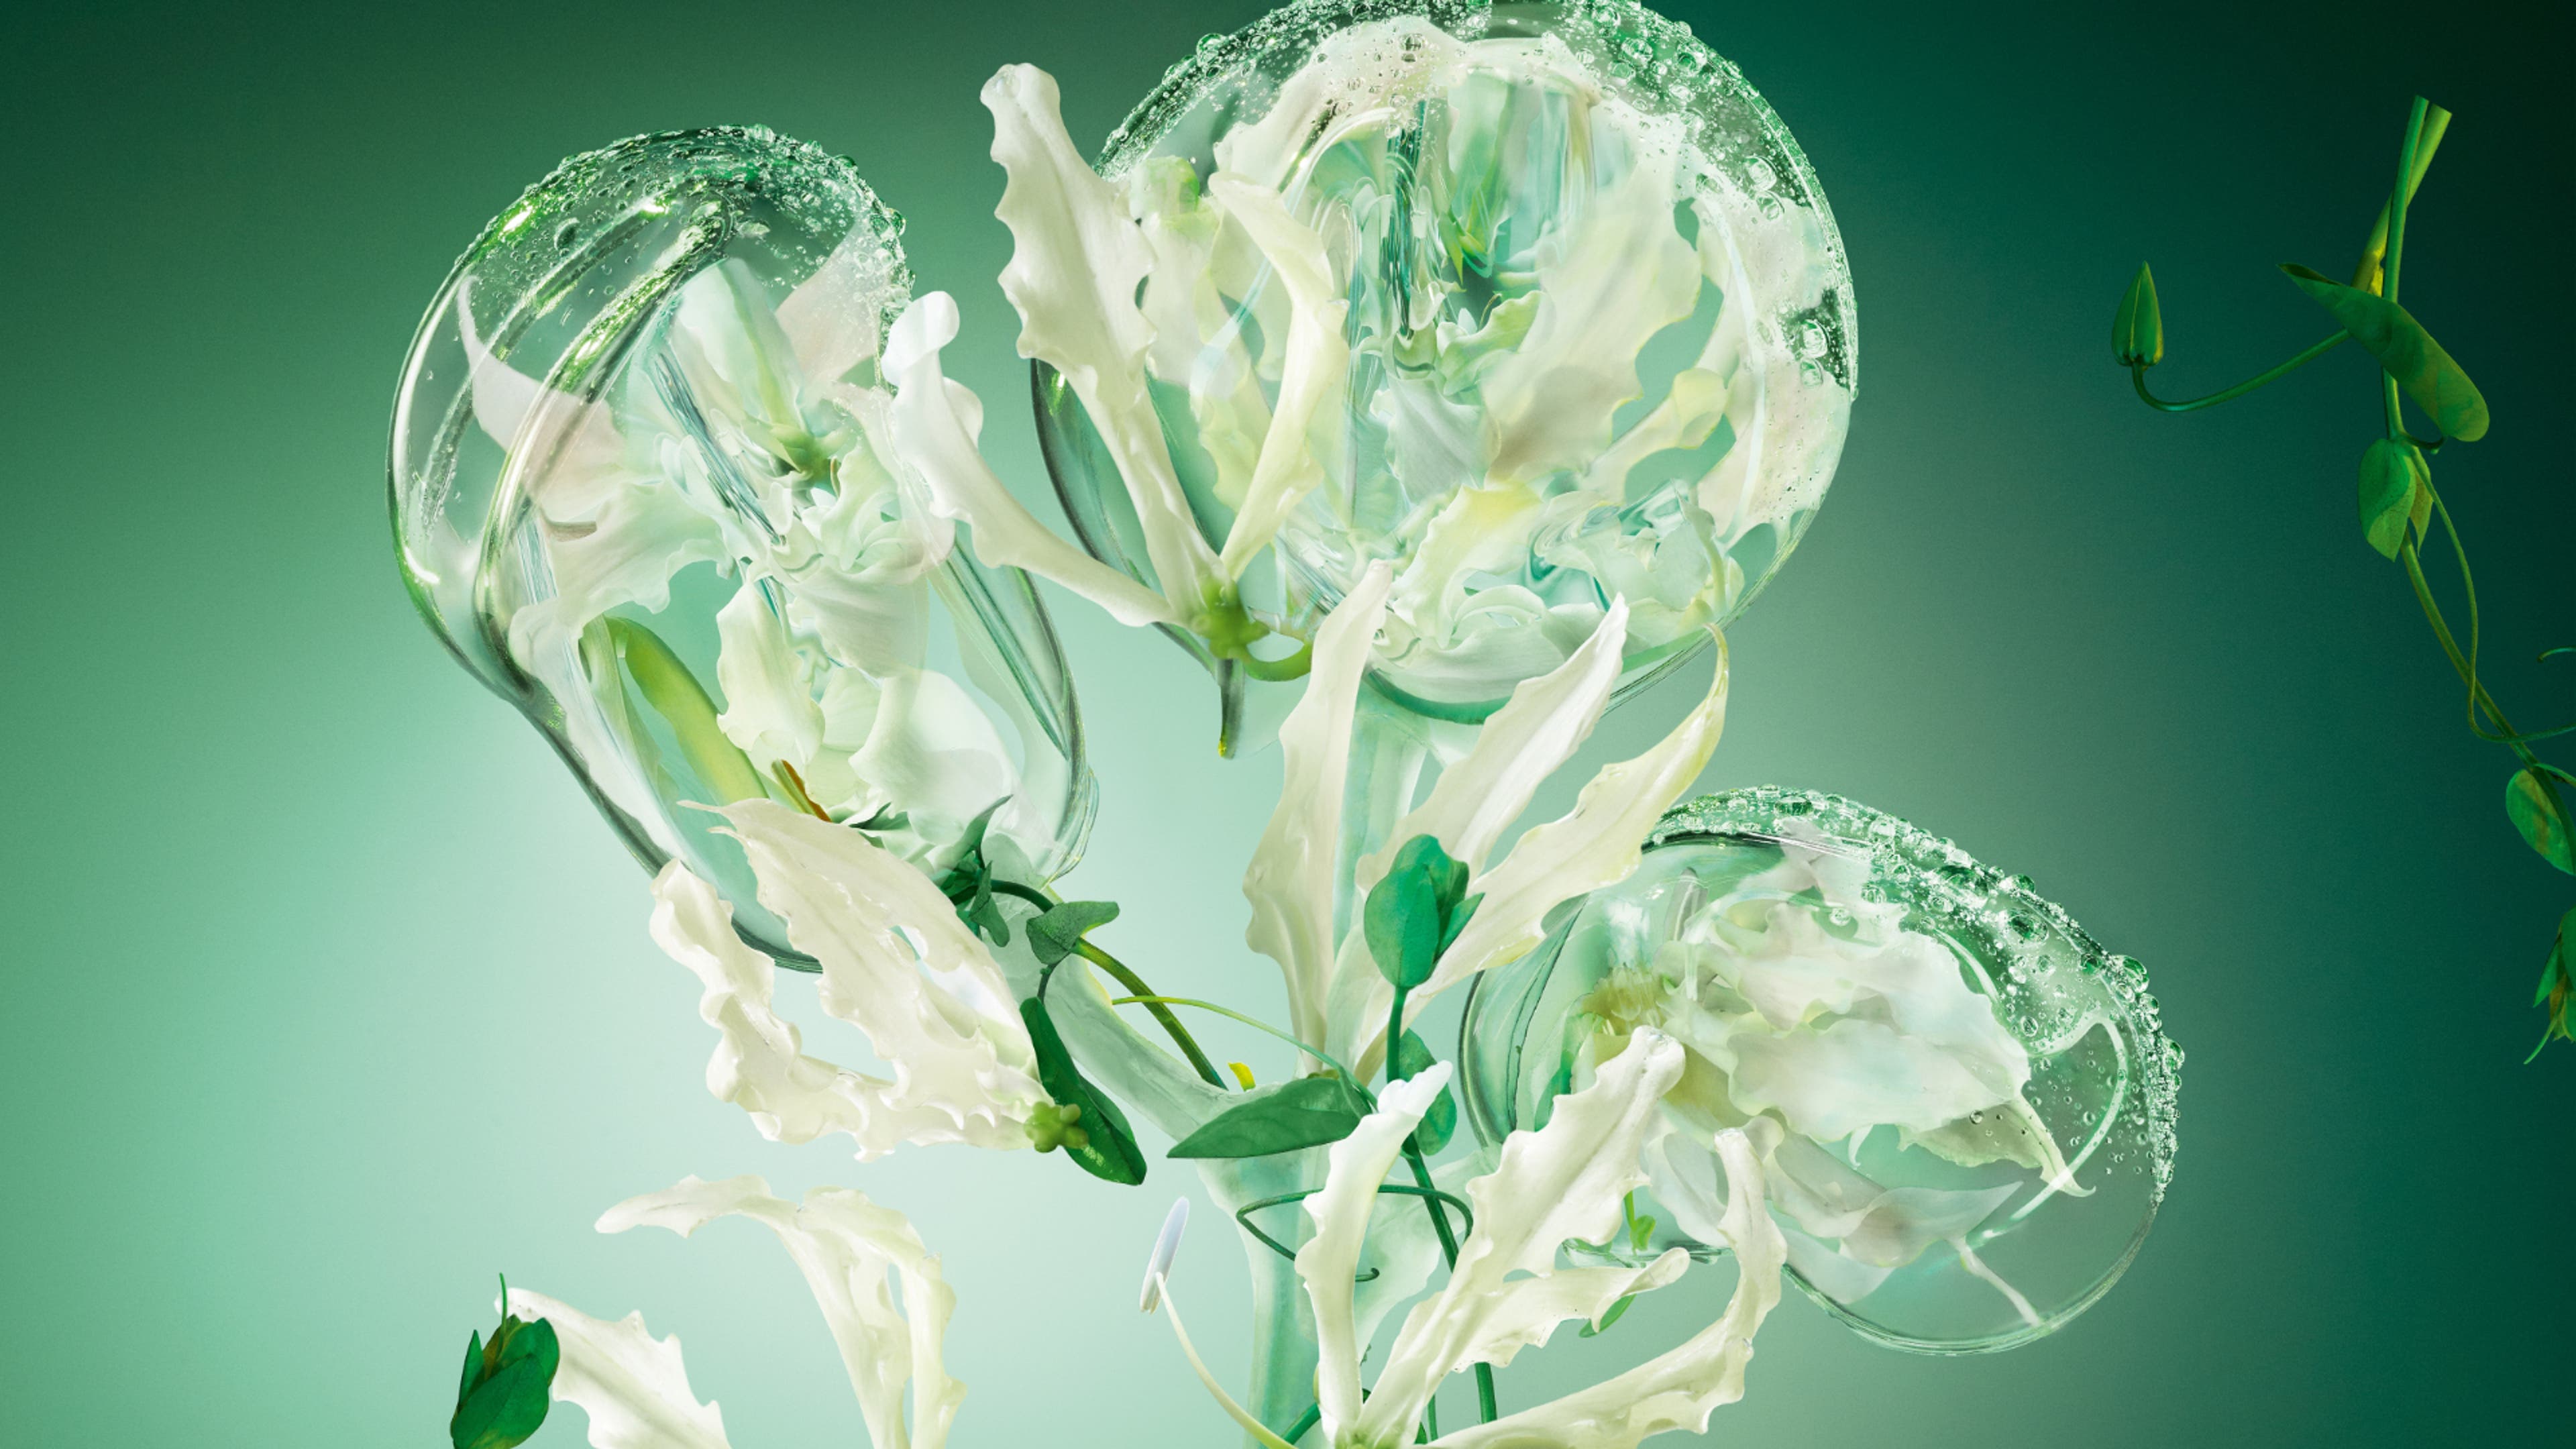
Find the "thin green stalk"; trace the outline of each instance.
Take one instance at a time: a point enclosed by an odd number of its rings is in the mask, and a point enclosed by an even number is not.
[[[1395,1079],[1393,1070],[1404,1029],[1404,1011],[1408,990],[1400,982],[1395,989],[1383,1055],[1391,1086]],[[1482,1422],[1491,1423],[1499,1415],[1494,1378],[1490,1364],[1479,1363],[1474,1366]],[[1454,1273],[1458,1257],[1458,1241],[1436,1203],[1426,1203],[1448,1268]],[[1402,1150],[1418,1185],[1427,1192],[1436,1191],[1428,1164],[1413,1135],[1407,1134]]]
[[[1314,1427],[1320,1420],[1320,1403],[1316,1403],[1308,1408],[1292,1426],[1280,1437],[1293,1445],[1300,1437]]]
[[[2157,398],[2147,388],[2144,365],[2132,365],[2133,380],[2139,397],[2150,406],[2166,413],[2188,413],[2234,400],[2271,383],[2325,354],[2349,339],[2349,332],[2338,331],[2274,367],[2239,384],[2197,399],[2170,401]]]
[[[1076,950],[1088,961],[1109,973],[1141,1000],[1150,1000],[1149,1010],[1203,1079],[1221,1088],[1228,1085],[1176,1016],[1151,996],[1152,988],[1134,971],[1087,940],[1079,943]],[[994,877],[990,883],[993,891],[1020,899],[1044,911],[1059,903],[1035,888]]]
[[[1148,1010],[1176,1043],[1197,1073],[1209,1083],[1223,1089],[1229,1085],[1176,1016],[1158,1001],[1147,1001]],[[1104,970],[1140,999],[1152,997],[1152,989],[1134,971],[1088,940],[1077,943],[1076,951],[1088,962]]]
[[[1144,994],[1112,999],[1111,1005],[1144,1004],[1180,1005],[1211,1011],[1257,1029],[1283,1041],[1332,1068],[1375,1106],[1363,1083],[1347,1066],[1324,1052],[1265,1022],[1215,1003],[1197,999]]]
[[[2388,207],[2387,249],[2380,279],[2380,295],[2393,304],[2397,301],[2407,209],[2411,196],[2416,154],[2422,134],[2428,103],[2419,95],[2411,106],[2396,181]],[[2382,376],[2383,405],[2388,434],[2393,439],[2404,438],[2397,380],[2383,369]]]

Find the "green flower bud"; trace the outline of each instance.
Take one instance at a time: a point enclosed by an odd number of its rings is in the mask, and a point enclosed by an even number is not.
[[[543,1320],[527,1321],[511,1316],[506,1309],[490,1341],[471,1335],[457,1402],[450,1424],[452,1449],[513,1449],[537,1432],[550,1407],[549,1388],[561,1354],[554,1326]]]
[[[2164,349],[2160,310],[2151,270],[2143,263],[2119,305],[2113,324],[2113,344],[2115,360],[2121,365],[2132,367],[2152,367],[2161,361]]]

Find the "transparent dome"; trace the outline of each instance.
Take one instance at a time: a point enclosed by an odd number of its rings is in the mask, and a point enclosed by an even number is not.
[[[981,568],[926,505],[918,479],[882,445],[887,395],[875,367],[886,328],[911,295],[896,217],[840,159],[757,128],[644,136],[568,160],[494,220],[450,272],[415,336],[397,399],[391,451],[392,508],[401,571],[423,615],[460,661],[542,730],[648,869],[678,858],[723,889],[748,940],[798,963],[719,818],[698,807],[763,796],[853,826],[933,871],[946,868],[988,808],[988,856],[1033,883],[1066,870],[1078,855],[1093,805],[1072,684],[1047,615],[1024,576]]]
[[[1764,1154],[1771,1207],[1802,1287],[1861,1334],[1900,1349],[1961,1354],[2012,1347],[2060,1327],[2107,1292],[2142,1244],[2173,1170],[2180,1049],[2165,1037],[2142,969],[2101,949],[2057,908],[1944,840],[1837,796],[1764,788],[1698,798],[1669,811],[1630,880],[1593,895],[1530,957],[1480,978],[1467,1009],[1460,1058],[1470,1121],[1489,1142],[1534,1125],[1636,1026],[1653,1023],[1686,1045],[1689,1067],[1664,1105],[1669,1131],[1647,1151],[1657,1251],[1679,1244],[1705,1256],[1724,1193],[1708,1142],[1719,1128],[1742,1127]]]
[[[1147,379],[1195,518],[1214,547],[1231,524],[1279,397],[1296,305],[1253,236],[1215,195],[1218,176],[1267,186],[1321,242],[1349,356],[1337,400],[1316,409],[1305,440],[1323,475],[1278,535],[1271,576],[1246,582],[1247,600],[1292,621],[1333,605],[1375,559],[1395,560],[1398,581],[1373,680],[1390,697],[1439,718],[1481,720],[1522,681],[1562,662],[1619,594],[1630,600],[1629,688],[1685,657],[1746,606],[1795,545],[1829,483],[1846,432],[1857,372],[1850,276],[1829,207],[1799,146],[1741,74],[1678,25],[1631,3],[1470,4],[1341,0],[1284,8],[1234,36],[1204,40],[1109,140],[1100,169],[1121,184],[1156,256],[1142,303],[1155,328]],[[1072,390],[1041,363],[1034,379],[1042,439],[1059,494],[1086,546],[1106,562],[1153,581],[1127,494]]]

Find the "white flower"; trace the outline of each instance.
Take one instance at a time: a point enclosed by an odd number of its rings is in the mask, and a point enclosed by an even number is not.
[[[1227,379],[1226,396],[1263,414],[1257,449],[1242,426],[1234,431],[1251,460],[1222,551],[1211,550],[1197,529],[1148,390],[1147,357],[1157,333],[1137,295],[1151,271],[1203,262],[1171,223],[1141,228],[1127,198],[1083,163],[1062,125],[1056,83],[1042,71],[1023,65],[1003,68],[982,93],[997,125],[992,153],[1010,177],[998,214],[1013,232],[1016,250],[1000,281],[1023,321],[1018,350],[1053,367],[1072,386],[1113,458],[1137,514],[1159,590],[1147,588],[1065,544],[1029,514],[974,453],[981,404],[940,372],[939,352],[957,333],[955,303],[943,293],[919,298],[896,325],[887,370],[902,390],[893,418],[898,443],[920,466],[942,516],[970,525],[979,558],[1037,572],[1097,602],[1123,622],[1168,624],[1192,630],[1229,658],[1264,631],[1242,612],[1237,584],[1293,507],[1323,476],[1304,440],[1306,423],[1339,388],[1344,362],[1343,315],[1321,241],[1267,189],[1219,175],[1209,188],[1291,299],[1277,399],[1265,403],[1240,367]],[[1177,317],[1174,298],[1202,280],[1165,271],[1146,295],[1167,326]]]
[[[1501,1365],[1569,1320],[1597,1321],[1621,1297],[1669,1284],[1684,1273],[1688,1255],[1678,1248],[1641,1267],[1559,1268],[1558,1249],[1568,1239],[1607,1239],[1621,1222],[1621,1197],[1645,1180],[1637,1165],[1640,1143],[1657,1117],[1657,1099],[1682,1071],[1680,1047],[1651,1032],[1639,1032],[1624,1054],[1603,1065],[1589,1089],[1560,1098],[1547,1128],[1507,1139],[1493,1172],[1466,1185],[1474,1218],[1447,1283],[1407,1314],[1369,1391],[1362,1395],[1362,1339],[1352,1283],[1380,1185],[1398,1163],[1403,1142],[1449,1079],[1446,1063],[1387,1087],[1377,1111],[1330,1151],[1326,1184],[1304,1204],[1314,1230],[1295,1260],[1312,1306],[1319,1348],[1318,1399],[1323,1440],[1337,1449],[1390,1449],[1413,1442],[1418,1421],[1445,1377],[1479,1363]],[[1751,1337],[1778,1298],[1782,1241],[1766,1215],[1745,1210],[1726,1223],[1741,1272],[1732,1299],[1715,1323],[1673,1350],[1592,1388],[1484,1424],[1453,1429],[1432,1442],[1440,1447],[1556,1445],[1558,1449],[1623,1449],[1656,1432],[1703,1428],[1711,1410],[1740,1396]],[[1759,1201],[1761,1169],[1736,1133],[1714,1140],[1745,1200]]]
[[[1539,944],[1545,916],[1559,904],[1628,876],[1654,823],[1703,768],[1722,730],[1728,677],[1722,652],[1709,693],[1664,739],[1635,758],[1602,767],[1565,816],[1529,830],[1503,853],[1500,839],[1543,782],[1588,737],[1618,682],[1628,609],[1616,600],[1585,641],[1553,671],[1525,682],[1482,727],[1466,756],[1444,771],[1429,796],[1397,823],[1384,849],[1358,862],[1353,896],[1376,884],[1402,842],[1427,833],[1471,870],[1467,892],[1485,897],[1473,918],[1440,958],[1432,978],[1408,997],[1408,1020],[1436,995]],[[1334,935],[1334,891],[1354,709],[1370,642],[1384,619],[1391,576],[1381,563],[1319,629],[1308,689],[1280,731],[1284,760],[1281,798],[1243,880],[1254,913],[1246,942],[1281,965],[1295,1034],[1366,1073],[1378,1062],[1393,992],[1369,958],[1360,930]]]
[[[852,1137],[862,1161],[913,1143],[960,1142],[987,1148],[1024,1148],[1031,1111],[1049,1100],[1037,1083],[1034,1052],[1001,970],[944,896],[917,868],[854,831],[762,800],[728,806],[724,817],[752,863],[761,903],[785,921],[790,942],[820,964],[818,1002],[827,1013],[858,1028],[894,1077],[881,1079],[803,1054],[801,1033],[773,1009],[776,965],[734,933],[729,903],[676,861],[655,882],[654,938],[705,984],[699,1011],[722,1038],[707,1070],[710,1092],[745,1109],[765,1137],[798,1144],[835,1131]]]
[[[889,280],[873,235],[862,229],[775,309],[760,281],[736,260],[691,277],[603,403],[552,392],[496,359],[475,331],[467,291],[458,300],[478,423],[507,450],[533,509],[540,578],[508,622],[511,656],[563,703],[565,729],[608,798],[678,856],[650,735],[634,717],[613,645],[594,626],[619,605],[667,608],[673,578],[690,563],[715,562],[741,581],[717,618],[724,709],[711,731],[655,700],[692,759],[720,804],[753,792],[849,821],[900,811],[909,822],[886,839],[917,858],[931,859],[986,807],[1021,790],[1001,732],[954,678],[926,666],[931,592],[953,539],[912,468],[891,449],[888,388],[849,380],[872,357]],[[994,826],[1005,835],[1024,825],[1016,806],[1006,806]]]
[[[1373,558],[1397,564],[1378,661],[1404,689],[1440,705],[1480,706],[1560,664],[1591,635],[1614,597],[1628,598],[1628,662],[1690,643],[1740,599],[1746,578],[1728,550],[1811,502],[1838,446],[1847,393],[1790,407],[1773,398],[1797,369],[1759,319],[1818,302],[1829,245],[1802,207],[1793,221],[1726,193],[1673,117],[1648,115],[1611,93],[1559,39],[1458,40],[1419,16],[1348,26],[1324,40],[1256,118],[1219,134],[1209,176],[1182,157],[1148,157],[1112,181],[1090,170],[1063,129],[1055,81],[1030,66],[1005,67],[985,88],[1015,250],[1001,282],[1023,321],[1018,350],[1053,367],[1080,400],[1137,517],[1156,588],[1089,558],[1040,525],[973,454],[977,401],[939,374],[937,353],[956,333],[954,302],[925,296],[898,326],[888,364],[907,394],[892,414],[904,452],[920,462],[943,516],[970,524],[979,556],[1053,577],[1126,621],[1194,630],[1219,657],[1236,657],[1272,623],[1246,615],[1238,591],[1255,559],[1277,541],[1295,560],[1295,593],[1319,582],[1328,600],[1355,589]],[[1625,428],[1615,416],[1650,391],[1639,369],[1650,340],[1709,311],[1699,351]],[[1650,458],[1682,456],[1695,477],[1631,490],[1630,474]],[[1173,429],[1205,460],[1193,499],[1174,463]],[[1229,517],[1213,550],[1195,509]]]
[[[955,1295],[905,1217],[845,1188],[817,1188],[799,1206],[771,1196],[766,1181],[748,1175],[713,1184],[690,1176],[671,1189],[622,1202],[600,1218],[598,1230],[615,1234],[636,1226],[659,1226],[686,1236],[719,1216],[745,1216],[773,1230],[804,1276],[841,1353],[872,1442],[879,1449],[941,1449],[963,1396],[964,1386],[945,1372],[940,1349]],[[617,1322],[602,1322],[543,1295],[513,1288],[507,1308],[515,1317],[552,1323],[562,1352],[551,1396],[584,1409],[594,1449],[728,1449],[717,1404],[699,1404],[687,1380],[677,1337],[654,1341],[637,1313]]]
[[[1771,1205],[1789,1228],[1789,1262],[1820,1291],[1840,1302],[1859,1301],[1935,1243],[1949,1242],[1969,1272],[1992,1284],[2027,1322],[2039,1321],[2028,1302],[1975,1255],[1971,1233],[2037,1178],[2051,1194],[2086,1195],[2024,1093],[2032,1074],[2029,1054],[1939,941],[1901,926],[1902,907],[1869,901],[1860,891],[1866,865],[1833,853],[1810,831],[1782,842],[1782,860],[1701,907],[1647,965],[1618,968],[1581,1006],[1606,1028],[1583,1053],[1609,1053],[1632,1027],[1667,1033],[1687,1047],[1690,1069],[1664,1105],[1671,1128],[1646,1149],[1656,1195],[1685,1232],[1711,1231],[1727,1202],[1705,1143],[1714,1130],[1742,1129],[1765,1162]],[[2017,1165],[2032,1176],[1975,1188],[1886,1187],[1858,1168],[1859,1144],[1880,1128],[1895,1131],[1900,1147],[1918,1148],[1959,1166]]]

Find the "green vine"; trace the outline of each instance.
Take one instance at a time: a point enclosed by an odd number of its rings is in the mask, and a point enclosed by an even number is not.
[[[2474,442],[2488,431],[2488,405],[2465,371],[2398,302],[2407,212],[2450,122],[2450,113],[2418,96],[2411,106],[2394,183],[2348,285],[2298,265],[2281,268],[2292,282],[2328,312],[2341,330],[2282,363],[2230,388],[2185,402],[2160,399],[2148,388],[2146,372],[2162,362],[2165,343],[2152,272],[2142,264],[2114,316],[2114,355],[2147,405],[2168,413],[2192,412],[2248,395],[2348,341],[2356,342],[2378,365],[2385,434],[2368,445],[2359,470],[2358,512],[2364,538],[2381,556],[2400,564],[2437,643],[2464,687],[2467,726],[2477,738],[2506,747],[2518,766],[2506,780],[2506,817],[2536,853],[2562,872],[2576,873],[2576,774],[2539,758],[2533,744],[2576,731],[2576,723],[2530,732],[2516,730],[2479,676],[2482,629],[2475,582],[2459,531],[2433,483],[2430,458],[2448,442]],[[2576,1003],[2576,908],[2562,915],[2533,1002],[2548,1014],[2534,1057],[2553,1039],[2575,1041],[2569,1018]],[[2465,645],[2445,616],[2425,576],[2420,556],[2436,519],[2458,570],[2468,625]],[[2406,428],[2401,408],[2408,399],[2435,425],[2432,438],[2417,437]],[[2576,645],[2543,651],[2541,660],[2576,652]]]

